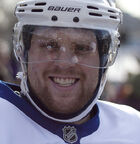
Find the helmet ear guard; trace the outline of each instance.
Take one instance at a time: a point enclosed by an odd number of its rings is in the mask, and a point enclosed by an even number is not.
[[[21,56],[23,52],[22,47],[20,44],[17,44],[14,50],[15,56],[17,60],[17,61],[21,62]]]
[[[111,47],[109,52],[108,65],[108,66],[112,66],[114,63],[116,59],[118,53],[118,49],[120,45],[120,39],[119,41],[120,37],[120,36],[119,32],[115,31],[113,33],[112,31],[111,38],[112,39],[111,42],[112,40],[111,44],[110,48]]]
[[[20,63],[20,58],[22,50],[22,48],[20,44],[20,40],[18,39],[20,39],[20,35],[18,25],[18,23],[16,23],[13,30],[13,38],[14,52],[15,56],[18,62],[19,61]]]
[[[15,56],[18,62],[22,62],[23,52],[24,54],[24,48],[22,40],[22,27],[19,26],[19,23],[16,23],[14,28],[13,31],[13,40],[14,50]]]

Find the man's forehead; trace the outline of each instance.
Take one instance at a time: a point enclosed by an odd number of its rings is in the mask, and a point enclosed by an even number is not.
[[[55,38],[56,37],[65,35],[63,36],[67,36],[72,37],[75,36],[76,38],[80,37],[78,38],[85,36],[83,37],[90,38],[88,37],[92,38],[96,38],[95,34],[94,34],[93,30],[88,29],[76,28],[70,28],[54,27],[37,27],[33,33],[33,34],[47,37],[47,36],[51,37],[50,36]]]

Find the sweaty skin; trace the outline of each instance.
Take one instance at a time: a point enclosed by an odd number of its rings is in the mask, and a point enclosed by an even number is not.
[[[31,42],[31,46],[28,53],[28,60],[31,61],[37,60],[40,61],[44,59],[50,58],[55,60],[56,59],[62,59],[66,61],[58,62],[54,61],[50,61],[43,63],[38,63],[28,64],[28,78],[32,89],[41,102],[45,105],[48,109],[57,113],[66,114],[70,114],[76,112],[82,108],[89,100],[92,97],[97,85],[98,81],[98,77],[99,69],[95,69],[89,68],[85,66],[82,66],[76,63],[72,63],[68,62],[75,56],[78,57],[78,60],[88,63],[91,65],[99,65],[99,58],[97,48],[93,52],[84,54],[74,52],[75,45],[73,46],[74,43],[89,45],[95,43],[96,45],[96,39],[94,34],[92,31],[83,29],[74,29],[70,28],[66,29],[62,28],[47,28],[35,30],[36,35],[33,35]],[[52,40],[56,44],[48,42],[51,46],[55,47],[55,51],[50,51],[46,48],[47,46],[39,42],[38,38],[38,34],[42,36],[47,40]],[[56,53],[58,47],[64,47],[65,51],[60,50]]]

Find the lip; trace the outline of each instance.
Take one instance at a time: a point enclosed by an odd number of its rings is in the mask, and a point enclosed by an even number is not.
[[[70,76],[49,76],[49,79],[54,87],[59,90],[70,90],[74,89],[77,84],[78,84],[80,79],[76,77]],[[73,84],[69,86],[61,86],[53,81],[52,79],[53,77],[64,78],[69,78],[76,79],[76,82]]]

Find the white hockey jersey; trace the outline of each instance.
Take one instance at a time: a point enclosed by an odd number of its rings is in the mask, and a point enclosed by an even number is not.
[[[92,119],[85,123],[80,125],[76,125],[65,123],[59,123],[51,120],[45,117],[40,113],[28,102],[21,97],[14,93],[15,92],[4,83],[0,81],[0,144],[70,144],[68,143],[75,144],[140,144],[140,113],[132,108],[127,106],[120,105],[102,101],[98,101],[96,105],[97,109],[97,113]]]

